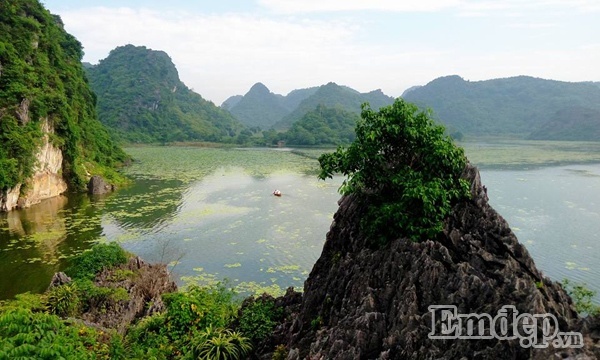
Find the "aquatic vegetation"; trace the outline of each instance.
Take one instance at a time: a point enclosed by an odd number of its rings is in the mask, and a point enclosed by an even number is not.
[[[494,168],[534,167],[565,164],[600,162],[600,143],[596,142],[552,141],[539,141],[494,139],[483,142],[463,142],[459,144],[463,147],[470,162],[482,168]]]

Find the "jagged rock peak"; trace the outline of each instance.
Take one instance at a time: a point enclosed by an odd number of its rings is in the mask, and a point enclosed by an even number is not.
[[[471,199],[456,204],[446,221],[444,230],[437,238],[418,243],[405,239],[398,239],[381,248],[373,249],[359,229],[360,220],[369,205],[354,195],[341,198],[322,253],[305,283],[303,298],[298,311],[279,327],[269,342],[273,344],[285,344],[289,351],[288,359],[541,359],[568,357],[597,358],[592,347],[564,349],[521,347],[518,340],[435,339],[428,337],[430,333],[441,330],[441,320],[429,306],[455,306],[458,314],[490,314],[492,318],[507,305],[513,306],[521,314],[552,314],[557,320],[558,331],[577,331],[582,326],[571,300],[560,286],[543,275],[536,267],[529,253],[519,242],[507,223],[488,203],[487,190],[482,184],[477,168],[468,164],[462,176],[471,183]],[[596,321],[594,329],[597,333],[600,321]],[[508,318],[508,327],[512,328],[513,320]]]

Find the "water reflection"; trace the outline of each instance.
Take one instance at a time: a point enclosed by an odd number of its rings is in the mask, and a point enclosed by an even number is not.
[[[3,275],[0,281],[0,298],[9,298],[19,293],[27,291],[39,292],[45,290],[54,272],[64,265],[66,258],[74,253],[89,247],[91,242],[99,238],[102,232],[98,217],[97,209],[87,197],[79,196],[59,196],[42,202],[28,209],[11,211],[0,215],[0,271]]]

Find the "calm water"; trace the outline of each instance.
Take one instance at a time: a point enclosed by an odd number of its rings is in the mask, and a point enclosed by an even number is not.
[[[0,215],[0,298],[8,298],[25,291],[44,291],[53,273],[64,267],[69,257],[89,247],[97,241],[118,241],[128,250],[150,261],[168,262],[182,284],[192,281],[207,282],[228,279],[242,291],[252,292],[291,286],[301,287],[320,252],[339,199],[337,188],[342,181],[339,177],[326,182],[316,180],[316,149],[300,153],[277,150],[238,150],[158,147],[128,149],[138,161],[126,170],[135,181],[132,185],[106,197],[95,198],[79,195],[52,199],[29,209]],[[571,165],[530,169],[524,166],[504,170],[485,166],[481,172],[493,205],[508,221],[544,273],[557,281],[566,278],[585,283],[594,290],[600,290],[599,249],[595,244],[600,240],[600,165]],[[279,198],[270,194],[277,188],[284,194]]]

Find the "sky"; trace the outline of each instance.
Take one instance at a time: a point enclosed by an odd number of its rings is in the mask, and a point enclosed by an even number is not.
[[[83,61],[96,64],[118,46],[129,44],[165,51],[171,57],[183,82],[206,99],[219,105],[231,95],[244,95],[254,83],[262,82],[274,93],[285,95],[295,89],[317,86],[332,82],[364,92],[380,89],[388,95],[398,97],[409,87],[425,84],[441,76],[458,75],[469,82],[522,75],[565,81],[600,81],[600,0],[295,0],[41,0],[52,13],[61,16],[67,30],[82,43],[85,53]]]

